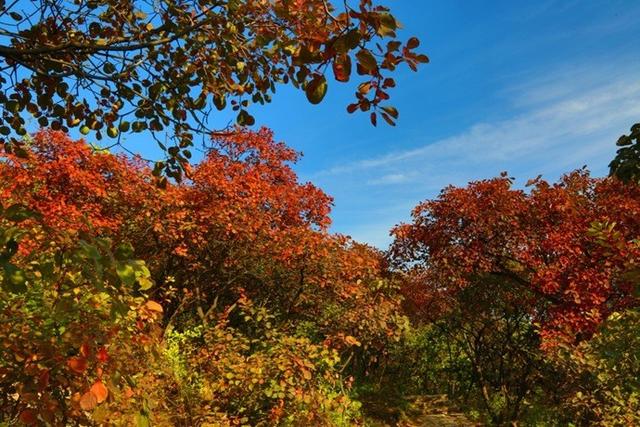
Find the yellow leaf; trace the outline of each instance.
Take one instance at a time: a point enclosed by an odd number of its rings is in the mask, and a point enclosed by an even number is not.
[[[151,311],[162,313],[163,311],[163,309],[161,305],[155,301],[149,300],[145,305],[146,308]]]
[[[351,336],[346,336],[344,339],[345,343],[349,344],[350,345],[360,346],[361,344],[355,337]]]

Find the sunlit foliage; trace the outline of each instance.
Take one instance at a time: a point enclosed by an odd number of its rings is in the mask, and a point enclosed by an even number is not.
[[[327,232],[331,199],[311,184],[300,184],[291,166],[298,154],[274,140],[269,130],[255,132],[241,130],[211,143],[218,148],[191,170],[191,178],[179,184],[155,185],[151,171],[138,161],[95,149],[60,132],[42,130],[25,146],[26,158],[8,154],[0,165],[0,191],[7,202],[6,213],[34,231],[7,235],[8,252],[3,279],[3,339],[8,347],[2,358],[5,385],[3,399],[11,404],[3,415],[31,420],[61,419],[71,423],[93,422],[182,425],[209,423],[216,425],[299,422],[351,425],[359,419],[359,405],[348,397],[348,375],[364,375],[388,343],[399,339],[407,319],[401,314],[398,285],[381,252]],[[56,405],[49,407],[37,379],[44,372],[67,373],[47,382]],[[53,271],[44,276],[40,263]]]
[[[330,79],[346,83],[353,74],[360,76],[355,102],[349,106],[349,111],[371,111],[371,121],[375,124],[378,116],[393,125],[399,112],[386,102],[395,83],[391,75],[402,62],[415,71],[417,65],[428,61],[427,56],[413,52],[419,45],[417,38],[400,41],[396,33],[400,25],[388,9],[369,0],[354,2],[332,2],[324,0],[284,0],[164,1],[98,0],[85,2],[40,0],[32,2],[1,2],[0,7],[0,104],[3,108],[0,118],[0,144],[11,142],[7,148],[20,155],[25,153],[17,136],[26,136],[28,119],[34,118],[40,126],[63,131],[74,128],[99,140],[108,137],[119,144],[121,132],[149,132],[166,152],[167,159],[156,164],[156,171],[179,179],[192,154],[190,150],[195,138],[210,133],[218,110],[232,109],[239,125],[251,125],[256,121],[249,112],[253,104],[269,104],[279,85],[291,85],[304,91],[309,101],[317,105],[325,97]],[[171,145],[157,136],[163,131],[170,136]]]

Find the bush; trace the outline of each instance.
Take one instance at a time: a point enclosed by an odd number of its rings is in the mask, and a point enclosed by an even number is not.
[[[164,395],[158,397],[173,406],[164,417],[170,419],[173,425],[313,425],[348,426],[357,424],[359,417],[359,404],[349,398],[348,388],[344,385],[338,368],[340,359],[336,351],[310,342],[308,338],[288,335],[274,327],[276,320],[267,310],[255,306],[245,297],[241,297],[237,303],[223,311],[213,323],[206,326],[200,324],[180,331],[171,331],[165,342],[163,357],[171,375],[171,380],[164,383]]]
[[[582,342],[575,346],[566,345],[561,347],[556,355],[556,363],[568,372],[568,378],[572,379],[572,389],[564,401],[564,410],[572,413],[577,422],[584,425],[623,426],[640,424],[640,312],[635,309],[615,313],[606,321],[592,339]]]
[[[154,321],[162,310],[161,306],[145,297],[144,290],[151,286],[149,272],[142,261],[131,259],[131,248],[123,246],[113,249],[110,239],[73,236],[51,238],[34,213],[19,205],[0,207],[0,262],[2,269],[0,295],[0,421],[18,420],[28,425],[45,423],[53,425],[86,423],[95,418],[92,413],[104,412],[104,406],[116,407],[125,400],[136,372],[137,361],[145,359],[154,339]]]

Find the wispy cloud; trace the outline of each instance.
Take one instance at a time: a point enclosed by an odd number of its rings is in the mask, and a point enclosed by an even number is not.
[[[563,173],[586,164],[596,173],[603,174],[615,151],[614,140],[640,118],[640,66],[631,66],[627,63],[620,67],[603,70],[574,68],[572,73],[563,71],[516,85],[505,92],[516,114],[498,121],[480,122],[459,133],[443,139],[412,144],[414,149],[390,152],[380,156],[355,160],[336,165],[317,174],[329,191],[335,194],[339,203],[349,204],[349,197],[339,189],[334,191],[330,182],[356,182],[348,191],[354,194],[367,191],[365,186],[375,185],[380,187],[375,199],[388,205],[412,205],[423,199],[435,196],[440,189],[449,184],[462,185],[469,181],[494,176],[504,169],[523,181],[542,172],[547,179],[555,179]],[[350,228],[354,237],[383,247],[388,242],[387,230],[402,219],[385,214],[369,215],[366,220]],[[377,207],[374,201],[362,209],[370,210]]]
[[[367,183],[371,185],[386,185],[401,184],[407,182],[411,180],[414,174],[408,173],[390,173],[392,174],[387,174],[377,178],[368,180]]]
[[[634,120],[640,119],[640,80],[637,72],[616,77],[614,80],[594,85],[583,80],[576,85],[569,76],[549,87],[529,87],[520,93],[520,97],[536,97],[545,101],[512,118],[496,122],[478,123],[460,134],[428,143],[416,149],[394,152],[381,156],[337,165],[319,174],[336,176],[341,174],[362,173],[372,170],[379,175],[364,181],[369,183],[390,184],[419,180],[434,174],[440,179],[442,170],[451,169],[453,173],[458,173],[462,167],[465,176],[474,177],[481,171],[471,167],[475,165],[494,170],[496,165],[520,168],[535,159],[537,164],[548,162],[547,170],[556,170],[579,159],[581,154],[591,154],[582,160],[597,160],[597,154],[609,154],[612,150],[614,137],[626,130]],[[557,92],[558,85],[564,88],[562,92]]]

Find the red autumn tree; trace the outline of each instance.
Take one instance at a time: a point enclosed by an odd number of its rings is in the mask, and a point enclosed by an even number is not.
[[[311,321],[319,335],[343,346],[346,337],[356,337],[378,346],[395,334],[398,304],[395,291],[383,276],[386,266],[379,253],[345,238],[327,234],[332,199],[310,183],[300,183],[291,166],[299,154],[275,140],[271,131],[262,128],[259,132],[242,131],[213,141],[214,150],[191,171],[190,180],[166,190],[172,195],[162,200],[169,208],[151,213],[152,224],[140,228],[145,234],[132,239],[141,256],[151,264],[159,282],[170,279],[183,289],[183,294],[168,304],[168,309],[194,311],[205,315],[245,294],[259,301],[269,301],[272,310],[287,321]]]
[[[396,261],[411,271],[411,283],[406,290],[418,310],[427,307],[447,310],[447,300],[473,282],[499,279],[510,288],[514,304],[526,304],[533,320],[541,323],[543,336],[579,337],[592,333],[595,327],[614,310],[635,303],[632,293],[634,284],[624,275],[628,268],[628,259],[638,257],[637,246],[630,243],[640,235],[640,187],[632,184],[626,186],[616,179],[593,179],[583,170],[564,176],[556,185],[537,179],[530,182],[531,188],[527,191],[513,188],[513,181],[505,176],[485,181],[473,182],[464,188],[447,187],[436,200],[424,201],[413,210],[413,223],[400,225],[393,230],[395,241],[390,252]],[[595,237],[593,230],[603,224],[616,231],[616,244],[604,245]]]
[[[94,149],[82,141],[74,141],[62,132],[44,130],[35,134],[26,147],[30,155],[22,157],[4,153],[0,166],[0,197],[8,203],[20,203],[41,214],[43,222],[54,232],[69,232],[88,231],[90,227],[97,234],[112,234],[122,227],[124,222],[129,220],[151,203],[155,189],[149,174],[141,162]]]

